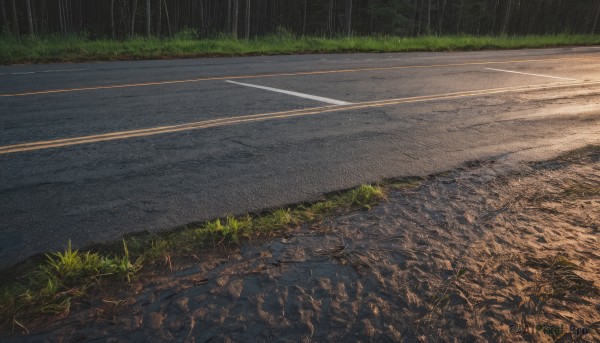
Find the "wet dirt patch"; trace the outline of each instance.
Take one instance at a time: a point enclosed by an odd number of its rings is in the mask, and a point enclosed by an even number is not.
[[[138,283],[121,300],[74,313],[65,319],[33,324],[30,329],[38,332],[27,337],[12,337],[7,340],[45,339],[59,341],[91,340],[114,341],[306,341],[509,342],[600,341],[600,154],[597,148],[548,162],[507,167],[490,161],[469,163],[464,168],[432,177],[421,184],[409,187],[390,187],[387,201],[370,209],[340,215],[262,243],[244,244],[234,251],[206,253],[198,256],[198,262],[192,267],[159,277],[148,278]]]

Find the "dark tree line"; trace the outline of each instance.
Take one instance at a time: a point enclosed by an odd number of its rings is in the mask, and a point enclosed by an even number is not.
[[[375,34],[413,36],[432,34],[514,35],[568,33],[595,33],[599,32],[600,0],[0,0],[1,24],[2,32],[14,35],[77,34],[86,33],[93,37],[123,38],[135,35],[157,36],[161,37],[172,36],[183,31],[202,37],[224,34],[246,38],[280,32],[298,35],[336,36],[341,35],[368,35]]]

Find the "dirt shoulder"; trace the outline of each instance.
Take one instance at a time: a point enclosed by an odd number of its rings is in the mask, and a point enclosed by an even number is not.
[[[65,317],[29,323],[30,336],[4,337],[9,341],[49,339],[59,341],[99,340],[106,341],[303,341],[455,341],[466,342],[489,341],[507,342],[600,341],[600,159],[600,148],[579,151],[548,162],[508,166],[492,161],[471,163],[463,168],[428,178],[418,188],[390,187],[387,200],[367,211],[356,211],[329,218],[317,224],[288,230],[283,237],[244,244],[233,250],[206,252],[185,268],[167,274],[142,277],[119,295],[102,296]]]

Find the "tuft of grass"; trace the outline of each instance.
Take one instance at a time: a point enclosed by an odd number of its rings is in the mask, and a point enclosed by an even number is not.
[[[235,244],[239,243],[240,239],[244,237],[247,237],[251,230],[252,226],[252,218],[248,216],[237,218],[230,215],[225,218],[224,223],[221,222],[221,218],[214,221],[209,221],[199,228],[193,230],[194,240],[202,242],[212,241],[213,245],[220,244]]]
[[[42,314],[50,314],[58,316],[66,316],[69,312],[73,303],[80,301],[93,289],[101,285],[101,280],[109,278],[129,282],[142,265],[142,259],[132,262],[126,242],[123,240],[123,253],[103,256],[99,253],[87,252],[83,253],[78,250],[73,250],[70,240],[67,247],[63,252],[58,252],[46,255],[46,260],[36,269],[21,277],[15,282],[4,285],[0,290],[0,324],[3,328],[9,326],[12,333],[17,329],[26,331],[25,327],[20,323],[21,318],[29,318]]]
[[[123,240],[123,255],[110,257],[102,256],[98,253],[87,252],[81,253],[77,250],[72,250],[71,243],[69,240],[67,249],[63,252],[59,252],[51,254],[46,254],[47,259],[46,264],[42,269],[44,273],[49,277],[49,280],[56,280],[67,287],[79,283],[83,280],[94,280],[101,276],[112,275],[120,275],[128,281],[130,281],[135,268],[129,257],[129,253],[126,242]]]
[[[386,193],[383,187],[372,185],[361,185],[362,186],[343,192],[330,195],[325,199],[306,206],[302,205],[293,210],[291,214],[294,220],[305,221],[311,221],[320,220],[326,216],[345,209],[355,208],[370,209],[379,202],[386,199]]]
[[[270,233],[278,231],[286,227],[290,224],[298,224],[299,221],[294,213],[292,213],[292,210],[288,208],[286,209],[281,208],[262,216],[258,216],[255,221],[255,228],[257,232],[266,233]]]
[[[351,191],[350,194],[352,202],[352,205],[356,205],[364,208],[369,209],[375,204],[386,197],[382,189],[379,187],[371,185],[362,185],[359,187]]]
[[[322,53],[385,52],[478,50],[537,48],[600,44],[600,35],[571,35],[567,34],[520,36],[471,36],[467,35],[407,37],[393,36],[364,36],[328,38],[320,37],[296,37],[288,33],[283,33],[246,40],[240,40],[225,36],[201,39],[193,32],[185,32],[166,39],[136,37],[120,41],[108,39],[90,39],[85,36],[72,35],[67,37],[58,35],[24,37],[0,36],[0,64],[27,63],[74,62],[105,60],[125,60],[232,56]]]

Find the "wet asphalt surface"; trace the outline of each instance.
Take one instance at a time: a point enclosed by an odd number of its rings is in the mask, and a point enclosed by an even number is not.
[[[316,199],[324,193],[394,177],[425,175],[451,169],[471,160],[496,158],[541,159],[581,146],[600,143],[600,85],[572,86],[557,89],[489,95],[341,111],[256,122],[0,155],[0,268],[7,267],[35,254],[64,248],[70,239],[76,247],[119,239],[124,234],[145,231],[154,232],[231,213],[238,214]],[[0,147],[18,144],[173,125],[220,118],[307,108],[328,105],[314,100],[226,83],[228,77],[247,76],[236,81],[325,97],[352,103],[448,93],[561,82],[600,81],[600,49],[592,47],[532,50],[476,52],[283,56],[41,65],[0,66],[0,95],[35,91],[207,78],[217,78],[212,80],[17,96],[0,96]],[[347,70],[339,73],[292,75],[296,72]],[[370,71],[366,68],[412,67]],[[486,67],[516,72],[493,71]]]

